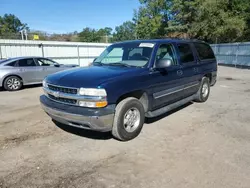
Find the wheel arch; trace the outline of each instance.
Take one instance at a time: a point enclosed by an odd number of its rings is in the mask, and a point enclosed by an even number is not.
[[[14,76],[18,77],[22,82],[23,85],[23,81],[22,77],[16,74],[8,74],[10,75],[6,75],[3,79],[2,82],[2,86],[4,86],[4,84],[5,80],[9,77]]]
[[[212,79],[212,73],[208,73],[203,76],[206,77],[210,80],[209,81],[211,85]]]
[[[134,90],[136,91],[132,91],[122,94],[116,101],[116,105],[121,101],[126,98],[131,97],[133,97],[139,100],[142,104],[144,108],[144,111],[147,112],[149,108],[149,98],[147,92],[142,90]]]

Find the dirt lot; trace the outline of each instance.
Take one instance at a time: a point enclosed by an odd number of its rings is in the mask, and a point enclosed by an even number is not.
[[[47,115],[41,110],[38,99],[43,90],[39,87],[27,88],[18,92],[0,92],[0,187],[109,187],[139,187],[154,188],[165,187],[176,188],[184,187],[197,188],[224,187],[229,188],[250,187],[250,71],[223,67],[219,67],[219,79],[216,85],[212,89],[209,100],[203,104],[190,104],[168,115],[155,119],[148,119],[139,137],[129,142],[120,142],[115,140],[108,134],[91,132],[60,125],[55,125]]]

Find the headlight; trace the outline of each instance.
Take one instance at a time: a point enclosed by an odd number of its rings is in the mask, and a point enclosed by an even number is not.
[[[79,95],[81,95],[93,97],[94,100],[92,101],[83,100],[79,101],[79,106],[85,107],[96,108],[104,107],[108,105],[108,103],[106,99],[107,95],[106,91],[105,89],[87,88],[80,88],[79,93]],[[96,97],[100,99],[96,101]]]
[[[45,88],[49,86],[48,85],[45,79],[44,79],[42,83],[43,84],[43,88],[44,86]]]
[[[79,95],[93,96],[102,97],[106,97],[107,95],[106,90],[104,89],[86,88],[80,88],[79,93]]]

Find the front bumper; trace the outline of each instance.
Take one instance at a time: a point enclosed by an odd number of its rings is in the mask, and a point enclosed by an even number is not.
[[[113,121],[114,117],[114,111],[115,107],[114,105],[110,105],[104,108],[96,109],[85,108],[81,107],[68,105],[59,103],[56,102],[51,100],[44,95],[43,94],[40,98],[41,105],[45,112],[54,120],[63,124],[75,127],[86,129],[94,130],[104,132],[112,130]]]

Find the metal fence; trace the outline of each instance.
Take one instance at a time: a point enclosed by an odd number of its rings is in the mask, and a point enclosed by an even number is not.
[[[250,67],[250,42],[247,42],[243,43],[235,43],[219,44],[215,44],[211,45],[216,56],[218,63],[221,64],[233,66],[238,67]]]
[[[0,39],[0,59],[3,59],[11,57],[24,56],[38,56],[47,57],[51,58],[60,63],[67,64],[78,64],[81,66],[86,66],[93,61],[94,58],[100,55],[100,54],[106,47],[110,45],[109,43],[93,43],[71,42],[42,41],[36,41],[26,40],[28,41],[20,40],[12,40]],[[212,44],[211,46],[213,49],[219,64],[222,64],[234,66],[245,66],[250,67],[250,41],[245,43],[238,43],[216,44]]]
[[[100,55],[100,54],[106,47],[111,45],[106,43],[93,43],[71,42],[66,42],[44,41],[38,41],[10,40],[0,39],[0,59],[4,59],[12,57],[25,56],[36,56],[47,57],[53,59],[58,62],[64,64],[78,64],[81,66],[86,66],[93,61],[94,58]]]

